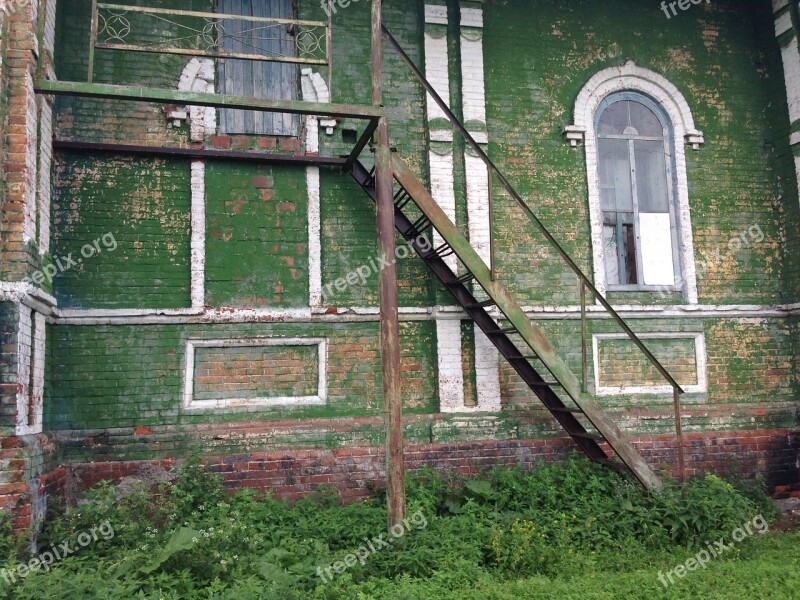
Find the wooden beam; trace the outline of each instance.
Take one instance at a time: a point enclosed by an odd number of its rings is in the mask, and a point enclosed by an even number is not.
[[[387,507],[389,527],[400,524],[406,516],[404,449],[400,368],[399,323],[398,296],[396,274],[394,184],[387,118],[382,117],[377,128],[375,155],[375,177],[377,217],[378,250],[385,266],[380,272],[380,320],[381,356],[385,410]],[[371,63],[373,103],[376,109],[382,105],[382,0],[372,0],[372,50]]]
[[[45,94],[159,103],[168,104],[188,105],[282,113],[334,117],[347,117],[356,119],[377,120],[385,114],[382,108],[359,105],[305,102],[290,100],[274,100],[270,99],[141,87],[91,83],[52,81],[40,79],[36,82],[35,89],[37,93]]]

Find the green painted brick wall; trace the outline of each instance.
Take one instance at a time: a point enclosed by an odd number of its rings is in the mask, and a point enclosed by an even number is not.
[[[189,306],[189,214],[190,202],[188,162],[184,160],[155,158],[147,159],[124,156],[71,155],[58,153],[56,157],[54,195],[52,201],[53,221],[52,254],[64,268],[59,270],[54,283],[54,292],[61,308],[181,308]]]
[[[267,307],[299,307],[308,305],[308,258],[307,197],[304,168],[274,168],[267,165],[241,164],[226,162],[208,162],[206,169],[206,302],[208,306]]]
[[[382,410],[382,399],[375,391],[382,386],[378,350],[378,323],[333,325],[276,324],[272,325],[135,326],[57,327],[49,332],[45,410],[45,428],[55,430],[234,421],[248,421],[258,418],[269,419],[379,415]],[[192,413],[182,410],[182,396],[186,339],[220,339],[264,336],[287,337],[328,337],[328,402],[324,407],[280,408],[245,411],[208,410]],[[436,412],[434,329],[432,323],[403,323],[401,351],[404,403],[409,414]]]
[[[696,257],[714,256],[717,248],[727,248],[730,239],[752,225],[760,225],[768,240],[747,252],[726,252],[698,281],[701,303],[770,303],[780,301],[783,287],[778,179],[794,177],[785,164],[773,165],[773,154],[763,146],[786,112],[771,109],[772,73],[759,66],[764,59],[755,35],[766,30],[772,19],[768,2],[747,3],[731,0],[696,6],[668,21],[656,3],[625,0],[613,3],[573,0],[567,2],[500,0],[487,4],[485,41],[490,151],[557,238],[584,269],[591,270],[584,149],[573,149],[561,138],[561,127],[572,122],[572,106],[582,85],[598,70],[630,60],[665,76],[686,96],[698,128],[705,132],[706,143],[699,152],[688,151],[688,175]],[[574,279],[502,193],[495,198],[498,270],[522,298],[541,303],[576,303],[578,289]],[[620,298],[625,304],[649,300],[639,294],[627,294]]]
[[[494,0],[485,4],[485,41],[490,152],[581,266],[591,273],[584,153],[562,141],[561,128],[572,121],[572,105],[579,90],[594,72],[629,59],[665,75],[684,93],[707,140],[702,150],[687,153],[696,258],[710,256],[749,226],[759,225],[767,239],[748,252],[725,253],[699,280],[702,303],[777,303],[796,293],[797,253],[784,240],[798,229],[796,184],[785,138],[786,105],[777,46],[770,36],[770,4],[721,0],[697,7],[668,22],[655,3],[621,0],[614,5],[586,0]],[[49,331],[46,429],[81,430],[163,425],[179,427],[230,421],[375,416],[381,413],[377,323],[359,324],[299,324],[52,327]],[[87,308],[188,306],[188,163],[157,161],[161,180],[153,181],[149,161],[64,155],[59,164],[54,253],[70,251],[118,225],[120,249],[107,255],[109,263],[95,263],[59,278],[55,287],[61,303]],[[298,308],[308,304],[305,169],[207,163],[207,304],[211,306]],[[231,338],[256,335],[323,336],[330,338],[330,399],[327,407],[188,414],[180,408],[185,341],[188,337]],[[705,331],[709,350],[709,392],[685,398],[695,409],[689,430],[791,426],[797,417],[791,405],[798,392],[794,364],[797,323],[696,319],[638,321],[637,331]],[[576,304],[577,282],[501,192],[495,193],[498,272],[523,304]],[[370,262],[376,255],[374,206],[349,177],[322,169],[322,287]],[[168,128],[161,107],[59,100],[58,136],[69,139],[183,143],[187,131]],[[404,65],[386,48],[385,101],[391,124],[392,143],[423,181],[428,179],[425,96]],[[369,3],[360,1],[334,15],[333,100],[369,104]],[[408,413],[426,415],[438,411],[435,325],[429,321],[402,324],[404,394]],[[539,437],[553,429],[509,367],[501,367],[505,411],[498,425],[462,430],[448,420],[439,437],[465,440],[469,435]],[[101,58],[97,79],[174,87],[185,59],[150,59],[139,62]],[[671,396],[602,398],[601,403],[624,421],[633,408],[656,415],[652,421],[631,421],[630,430],[671,433]],[[451,302],[417,258],[399,261],[400,303],[407,307]],[[418,64],[422,64],[422,2],[387,0],[386,23]],[[78,11],[60,14],[59,75],[78,77],[85,65],[81,34],[87,20]],[[576,373],[580,373],[580,332],[576,321],[547,321],[540,323]],[[329,306],[377,306],[377,274],[365,283],[329,292],[324,301]],[[147,189],[149,206],[175,217],[170,229],[152,214],[137,227],[131,222],[129,197]],[[472,324],[462,323],[466,404],[475,404]],[[322,135],[322,153],[335,156],[349,151],[342,132],[364,126],[344,119],[330,137]],[[463,166],[456,162],[458,220],[465,225]],[[302,1],[298,17],[322,18],[318,2]],[[457,76],[457,27],[450,26],[451,70]],[[145,294],[153,269],[172,275]],[[365,426],[359,432],[380,444],[380,426]],[[653,301],[651,296],[625,294],[615,299],[629,303]],[[616,332],[607,322],[591,322],[590,332]],[[135,254],[142,232],[149,232],[145,254]],[[318,432],[296,438],[298,443],[320,443]],[[176,240],[177,255],[154,250]],[[415,425],[413,440],[434,435]],[[249,148],[259,147],[252,139],[235,142]],[[233,451],[247,443],[227,440]],[[457,16],[457,3],[450,2],[451,17]]]

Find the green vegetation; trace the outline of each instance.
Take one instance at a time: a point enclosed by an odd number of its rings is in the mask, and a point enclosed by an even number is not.
[[[341,600],[537,599],[568,598],[621,600],[638,598],[787,599],[800,597],[800,558],[797,553],[798,533],[754,534],[665,590],[658,576],[685,562],[710,542],[723,538],[730,544],[732,532],[760,515],[773,522],[778,513],[761,486],[727,481],[712,475],[692,479],[684,487],[670,482],[661,496],[649,496],[636,484],[577,457],[564,463],[542,466],[528,473],[500,467],[477,479],[463,480],[426,471],[409,478],[409,521],[404,535],[373,551],[324,583],[319,574],[385,535],[386,515],[381,496],[343,507],[334,493],[325,489],[293,506],[247,490],[227,496],[219,479],[194,458],[172,473],[153,471],[115,486],[106,483],[88,493],[79,505],[53,517],[40,538],[40,553],[71,539],[75,553],[10,585],[0,579],[4,597],[15,599],[81,598]],[[113,528],[78,550],[79,536],[106,522]],[[3,565],[10,573],[25,556],[19,549]],[[1,549],[11,553],[12,544],[6,531]]]

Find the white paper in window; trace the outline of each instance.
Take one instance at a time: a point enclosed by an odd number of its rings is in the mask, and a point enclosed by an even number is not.
[[[639,213],[640,222],[642,263],[644,283],[648,285],[664,285],[671,286],[675,284],[672,239],[670,223],[670,215],[666,213]]]

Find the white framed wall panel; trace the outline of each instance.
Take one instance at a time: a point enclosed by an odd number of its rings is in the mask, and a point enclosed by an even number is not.
[[[645,395],[673,394],[673,387],[667,383],[663,385],[638,385],[634,382],[629,385],[617,387],[603,386],[600,359],[600,344],[605,340],[630,340],[626,333],[610,333],[606,334],[593,334],[592,339],[592,355],[596,396]],[[704,333],[692,332],[660,332],[656,333],[641,333],[637,335],[641,340],[655,339],[668,340],[685,339],[694,340],[696,372],[696,384],[682,386],[686,393],[704,393],[708,391],[707,370],[708,360]]]
[[[246,409],[285,406],[326,405],[328,396],[327,387],[327,347],[328,343],[326,338],[309,338],[253,337],[251,338],[219,339],[194,339],[186,341],[185,350],[186,359],[184,379],[183,408],[188,411],[210,409]],[[195,400],[195,372],[196,350],[200,348],[241,348],[245,347],[258,348],[277,347],[282,346],[317,346],[318,370],[317,394],[305,396],[283,396],[248,398],[236,397],[208,400]]]

